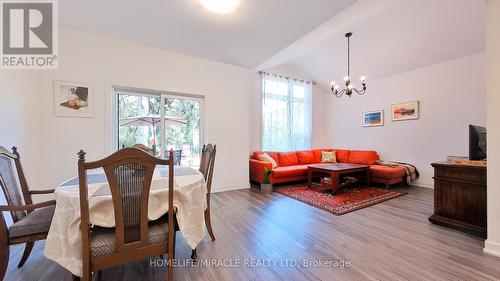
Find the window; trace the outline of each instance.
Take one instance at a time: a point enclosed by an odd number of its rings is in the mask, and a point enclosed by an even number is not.
[[[192,167],[199,167],[202,138],[202,116],[203,98],[188,96],[160,93],[156,94],[146,90],[142,93],[138,91],[115,90],[116,95],[117,117],[115,121],[116,127],[116,148],[130,147],[136,144],[143,144],[152,150],[157,157],[165,157],[171,148],[181,155],[181,165]]]
[[[262,149],[268,151],[293,151],[307,149],[311,149],[312,119],[312,105],[311,84],[308,82],[298,81],[267,74],[262,74],[262,95],[263,99],[262,114]]]

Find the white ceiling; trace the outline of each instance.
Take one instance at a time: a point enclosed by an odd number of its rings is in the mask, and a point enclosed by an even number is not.
[[[247,67],[254,67],[300,38],[324,22],[353,4],[355,0],[242,0],[240,5],[232,14],[220,15],[211,13],[204,9],[197,0],[150,0],[146,1],[132,0],[60,0],[60,21],[63,26],[113,37],[119,38],[190,55]]]
[[[354,78],[364,75],[368,76],[368,81],[393,75],[426,66],[481,52],[485,50],[485,30],[484,25],[486,1],[482,0],[361,0],[266,61],[255,69],[266,69],[286,65],[297,69],[326,88],[333,79],[340,83],[346,74],[347,44],[344,34],[349,31],[354,32],[351,42],[351,58]]]

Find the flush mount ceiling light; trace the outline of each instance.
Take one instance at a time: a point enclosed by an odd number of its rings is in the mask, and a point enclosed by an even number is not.
[[[199,0],[200,3],[208,10],[215,13],[222,14],[226,14],[231,12],[238,6],[239,2],[239,0]]]

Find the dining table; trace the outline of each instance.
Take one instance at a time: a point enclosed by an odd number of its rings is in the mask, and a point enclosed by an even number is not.
[[[81,218],[80,213],[79,178],[75,176],[65,181],[54,189],[56,204],[53,218],[46,241],[44,253],[47,258],[56,262],[76,276],[82,276],[82,235],[80,227]],[[198,170],[183,166],[174,166],[174,204],[179,230],[188,245],[194,250],[203,239],[205,234],[204,212],[207,207],[207,189],[204,177]],[[90,222],[94,226],[113,228],[115,224],[113,204],[109,186],[105,172],[101,169],[87,173],[89,214]],[[167,168],[163,167],[155,169],[150,189],[148,212],[148,219],[152,221],[161,218],[168,210],[168,182],[169,172]]]

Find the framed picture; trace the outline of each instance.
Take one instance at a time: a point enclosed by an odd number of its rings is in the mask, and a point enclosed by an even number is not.
[[[78,117],[87,118],[94,117],[94,109],[95,105],[93,89],[93,85],[77,82],[54,81],[54,115],[60,117]]]
[[[377,111],[364,112],[363,115],[363,127],[367,127],[382,126],[384,125],[384,111],[382,110]]]
[[[397,121],[408,120],[419,119],[419,101],[411,101],[413,102],[409,102],[397,104],[393,104],[391,109],[392,113],[392,121]]]

